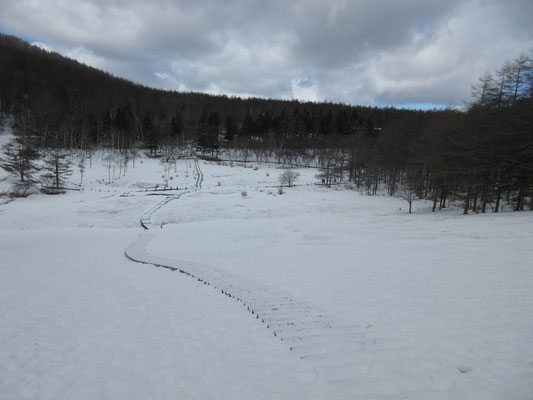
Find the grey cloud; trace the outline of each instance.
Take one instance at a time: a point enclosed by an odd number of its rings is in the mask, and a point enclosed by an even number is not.
[[[384,104],[426,103],[457,104],[468,99],[470,83],[486,70],[494,70],[506,60],[533,47],[533,31],[530,25],[533,1],[517,0],[503,4],[497,0],[436,1],[426,0],[382,0],[294,0],[290,2],[250,0],[219,1],[123,0],[0,0],[0,31],[32,38],[61,53],[127,78],[160,88],[205,91],[235,95],[290,98],[297,97],[376,105]]]
[[[298,19],[298,43],[295,49],[296,57],[318,67],[333,68],[341,66],[348,62],[356,62],[372,56],[373,52],[386,50],[405,43],[421,23],[427,27],[450,12],[454,2],[441,2],[433,4],[445,4],[445,6],[430,5],[433,2],[401,2],[390,0],[382,2],[361,1],[347,2],[341,1],[335,12],[335,3],[321,3],[311,15],[303,13],[304,17]]]

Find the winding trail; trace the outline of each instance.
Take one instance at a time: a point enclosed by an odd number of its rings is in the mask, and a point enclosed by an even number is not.
[[[169,196],[148,210],[141,216],[140,224],[146,231],[125,249],[125,254],[130,260],[183,273],[217,290],[222,294],[242,304],[247,311],[272,331],[274,336],[287,344],[288,348],[311,365],[319,375],[330,381],[342,381],[344,385],[352,381],[361,366],[357,364],[356,355],[364,349],[366,341],[362,326],[346,324],[342,321],[331,318],[318,308],[297,300],[291,293],[273,287],[267,283],[255,281],[209,265],[162,258],[150,254],[145,250],[153,238],[149,231],[154,228],[151,219],[152,214],[170,202],[179,198],[186,193]],[[195,159],[196,178],[195,191],[201,191],[203,176],[198,160]]]
[[[198,158],[195,158],[195,169],[197,176],[195,186],[195,191],[199,191],[201,190],[204,177],[200,167],[199,164]]]

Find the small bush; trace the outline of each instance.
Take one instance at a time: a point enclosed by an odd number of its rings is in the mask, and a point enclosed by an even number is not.
[[[66,193],[65,190],[60,189],[62,188],[57,188],[48,186],[44,186],[40,188],[41,193],[49,195],[55,195],[62,194]],[[20,197],[24,197],[27,195],[22,195],[24,196],[18,196]]]
[[[280,184],[282,185],[286,185],[290,187],[294,186],[295,182],[298,178],[300,174],[297,172],[290,170],[285,170],[279,177]]]

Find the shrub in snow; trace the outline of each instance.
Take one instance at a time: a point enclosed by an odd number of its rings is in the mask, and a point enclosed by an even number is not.
[[[14,183],[9,193],[9,197],[13,198],[26,197],[31,194],[35,193],[35,189],[34,184],[33,182],[27,180],[22,182],[18,181]]]
[[[279,177],[279,181],[282,186],[285,185],[289,187],[292,187],[299,176],[300,175],[299,173],[292,170],[285,170]]]
[[[243,198],[247,196],[247,191],[243,191],[242,190],[241,195]]]

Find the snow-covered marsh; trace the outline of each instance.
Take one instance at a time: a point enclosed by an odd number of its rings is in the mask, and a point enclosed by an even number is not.
[[[426,203],[417,201],[413,215],[408,215],[403,201],[385,196],[364,196],[351,190],[316,187],[313,169],[299,169],[298,186],[277,194],[278,176],[283,170],[274,165],[198,162],[203,174],[202,190],[193,191],[196,180],[193,160],[177,162],[172,182],[181,189],[170,192],[182,195],[153,213],[147,255],[175,260],[181,266],[208,272],[216,269],[222,283],[249,292],[256,302],[294,304],[269,327],[235,300],[186,275],[129,261],[122,251],[142,233],[138,219],[164,199],[163,192],[142,192],[163,182],[159,161],[145,158],[114,183],[106,184],[109,171],[95,159],[93,168],[87,168],[84,190],[60,196],[35,195],[0,206],[0,246],[3,264],[0,270],[0,341],[0,392],[3,398],[66,398],[309,399],[399,399],[530,399],[533,395],[533,249],[532,242],[533,214],[528,212],[463,216],[455,209],[430,214]],[[281,326],[283,341],[272,333]],[[280,321],[294,328],[294,334],[285,328]],[[310,320],[318,315],[328,323]]]

